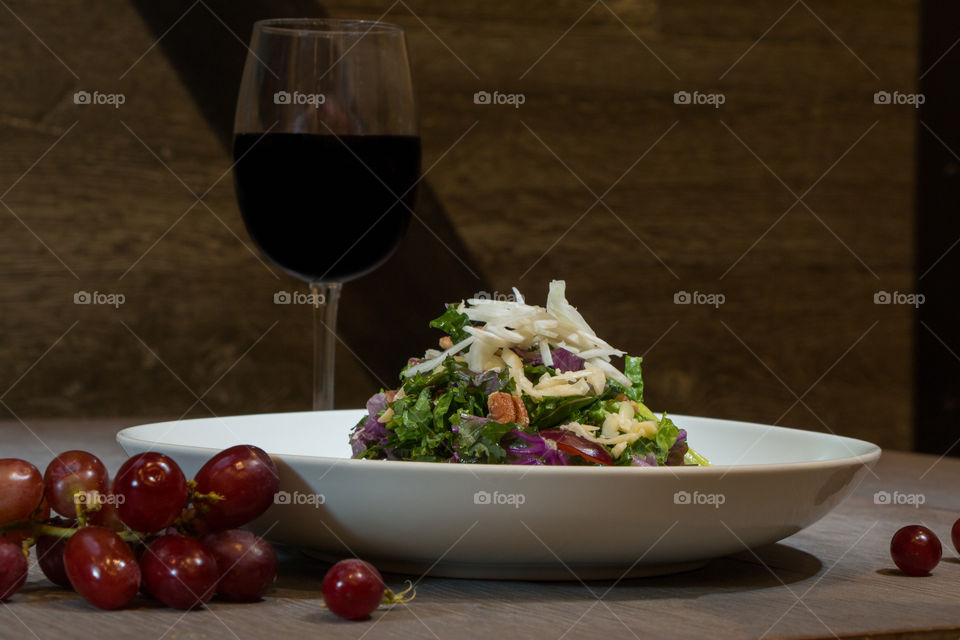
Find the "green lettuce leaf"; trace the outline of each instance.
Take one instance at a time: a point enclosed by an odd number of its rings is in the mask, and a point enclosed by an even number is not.
[[[457,305],[449,305],[444,314],[433,320],[429,324],[430,328],[435,328],[445,332],[450,336],[454,343],[458,343],[470,335],[462,329],[469,323],[468,315],[457,312]]]

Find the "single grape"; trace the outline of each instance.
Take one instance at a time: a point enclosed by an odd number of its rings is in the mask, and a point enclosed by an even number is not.
[[[937,536],[929,529],[920,525],[909,525],[902,528],[895,533],[891,541],[890,552],[894,562],[904,573],[914,576],[926,575],[937,565],[942,556],[942,545]]]
[[[27,560],[20,545],[0,537],[0,601],[7,600],[17,592],[26,582],[28,571],[28,565]]]
[[[103,527],[89,526],[81,529],[68,540],[63,553],[64,565],[71,585],[87,602],[99,608],[109,610],[122,608],[134,598],[140,585],[141,571],[129,546],[114,532]]]
[[[89,514],[89,522],[95,525],[102,526],[115,531],[120,532],[126,528],[120,518],[117,508],[117,496],[111,492],[106,494],[99,509]]]
[[[134,455],[122,465],[114,480],[114,491],[117,501],[117,509],[120,520],[135,531],[154,532],[164,529],[174,522],[186,504],[188,488],[186,480],[178,465],[170,458],[156,451]]]
[[[26,540],[32,536],[32,529],[25,523],[23,528],[16,528],[5,532],[0,536],[20,545]],[[42,523],[50,517],[50,509],[44,497],[42,498],[40,504],[32,514],[32,521],[36,523]]]
[[[322,593],[325,604],[333,613],[345,619],[354,620],[364,619],[379,606],[384,597],[385,585],[381,575],[377,569],[367,562],[355,558],[343,560],[333,565],[324,577],[322,585]]]
[[[14,522],[27,521],[40,504],[44,493],[43,486],[43,479],[38,469],[30,463],[21,459],[5,458],[0,460],[0,526]]]
[[[214,555],[195,539],[176,534],[168,534],[159,537],[148,546],[141,559],[141,563],[145,585],[150,594],[168,606],[180,609],[190,609],[201,606],[214,595],[219,573]]]
[[[74,494],[96,492],[103,495],[108,491],[109,477],[106,467],[97,457],[87,452],[74,450],[61,453],[48,465],[44,475],[45,495],[52,509],[64,517],[77,518]]]
[[[260,600],[276,581],[278,561],[276,554],[270,544],[249,531],[237,529],[230,529],[207,535],[202,538],[202,543],[213,553],[220,573],[217,594],[227,599],[240,602],[252,602]]]
[[[68,589],[72,587],[64,566],[63,555],[68,539],[56,536],[42,535],[37,537],[35,552],[37,561],[45,576],[52,582],[57,585]],[[75,527],[77,523],[63,518],[52,518],[47,521],[47,524],[59,527]]]
[[[238,445],[220,452],[204,464],[195,477],[198,493],[216,493],[225,498],[213,504],[203,517],[210,530],[217,530],[235,528],[248,523],[263,513],[273,502],[274,496],[279,488],[279,475],[275,464],[263,450],[251,445]]]
[[[951,538],[955,549],[960,553],[960,518],[953,525],[951,531]]]

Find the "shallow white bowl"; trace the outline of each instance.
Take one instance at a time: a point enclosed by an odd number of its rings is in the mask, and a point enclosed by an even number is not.
[[[594,579],[657,574],[693,568],[706,560],[781,540],[820,519],[848,495],[880,457],[879,446],[847,437],[733,421],[671,415],[677,425],[687,430],[690,445],[713,462],[712,467],[543,467],[350,460],[349,430],[366,413],[362,410],[335,411],[252,415],[159,423],[127,428],[118,433],[117,441],[129,455],[153,449],[173,457],[190,478],[215,452],[236,444],[255,444],[270,453],[280,470],[281,490],[275,505],[251,526],[272,540],[301,546],[329,558],[359,556],[387,571],[457,577],[512,579]]]

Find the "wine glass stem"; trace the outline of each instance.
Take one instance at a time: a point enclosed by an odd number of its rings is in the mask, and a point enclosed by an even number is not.
[[[330,410],[334,408],[334,384],[336,333],[336,326],[339,298],[342,284],[335,282],[331,283],[313,282],[309,284],[313,295],[314,312],[314,357],[313,410]]]

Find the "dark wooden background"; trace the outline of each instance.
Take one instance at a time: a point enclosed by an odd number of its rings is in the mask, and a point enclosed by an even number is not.
[[[867,438],[887,447],[910,448],[913,436],[913,309],[873,303],[876,291],[913,292],[916,109],[873,103],[874,91],[916,92],[918,73],[918,1],[738,2],[622,0],[515,3],[350,0],[327,6],[330,16],[380,18],[406,25],[421,105],[427,188],[420,208],[426,226],[416,222],[400,253],[385,268],[345,287],[337,392],[339,407],[357,406],[432,338],[425,326],[447,300],[516,286],[542,304],[550,278],[567,279],[569,298],[609,342],[646,357],[648,399],[658,409],[824,430]],[[256,255],[236,210],[225,142],[250,19],[298,12],[322,15],[320,5],[208,2],[49,1],[9,0],[0,12],[0,141],[0,317],[0,413],[31,417],[133,415],[175,417],[305,409],[310,406],[310,310],[273,304],[273,293],[299,286]],[[77,290],[124,293],[121,309],[72,304]],[[727,301],[719,308],[673,304],[677,291],[722,293]],[[124,93],[122,107],[73,104],[79,89]],[[524,93],[520,108],[473,104],[478,90]],[[722,107],[674,104],[680,90],[724,94]]]

